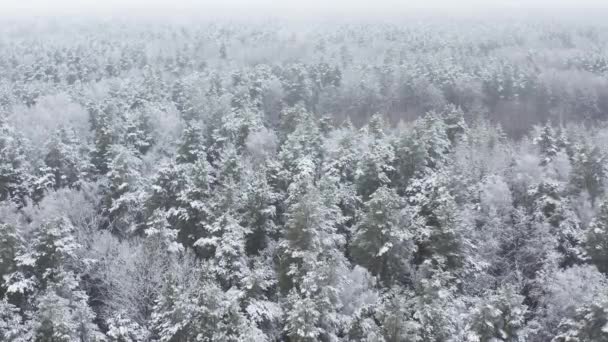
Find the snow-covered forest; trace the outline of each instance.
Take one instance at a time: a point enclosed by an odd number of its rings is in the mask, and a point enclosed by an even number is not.
[[[608,24],[590,21],[442,20],[334,23],[191,21],[67,20],[1,21],[0,26],[0,341],[7,342],[375,341],[398,342],[437,341],[488,342],[501,341],[608,342]]]

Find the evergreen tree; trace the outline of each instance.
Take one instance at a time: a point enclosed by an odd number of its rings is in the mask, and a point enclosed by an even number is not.
[[[361,155],[360,152],[360,146],[358,146],[358,135],[349,120],[343,127],[333,130],[325,141],[324,148],[327,152],[327,159],[325,163],[325,173],[334,177],[338,177],[340,184],[355,184],[356,164]]]
[[[462,133],[464,129],[460,120],[453,119],[454,122],[447,125],[443,119],[438,115],[434,113],[427,113],[424,117],[416,120],[411,131],[404,134],[397,140],[395,151],[395,184],[400,194],[405,194],[407,188],[410,182],[415,178],[424,178],[435,172],[439,171],[447,162],[447,155],[451,148],[451,139],[456,140]]]
[[[573,264],[582,262],[586,257],[582,245],[584,239],[583,232],[580,221],[576,214],[570,206],[567,199],[562,198],[561,192],[557,184],[549,182],[543,182],[534,190],[530,190],[531,195],[535,197],[534,210],[533,216],[540,220],[545,221],[550,225],[550,233],[556,237],[557,243],[557,248],[561,255],[561,264],[564,266],[569,266]]]
[[[272,188],[267,179],[267,169],[264,167],[257,170],[246,170],[241,181],[241,189],[239,197],[239,208],[242,225],[252,230],[246,237],[246,249],[248,255],[256,255],[270,243],[272,239],[278,235],[277,216],[277,203],[281,196]]]
[[[62,279],[65,272],[75,271],[78,261],[77,253],[81,246],[75,241],[74,234],[75,228],[67,218],[50,219],[37,228],[31,240],[17,252],[15,258],[17,270],[6,277],[7,293],[12,294],[22,294],[35,293],[36,289],[45,289],[47,284],[55,282],[55,278]]]
[[[573,193],[578,193],[585,191],[589,194],[593,203],[604,194],[605,168],[605,157],[599,148],[590,146],[586,144],[578,147],[575,151],[572,162],[573,169],[571,173],[570,185]]]
[[[21,207],[25,205],[30,192],[30,186],[29,182],[31,178],[29,170],[29,165],[26,158],[24,148],[25,142],[4,120],[0,118],[0,201],[10,200]]]
[[[149,333],[138,324],[122,313],[116,313],[108,323],[108,331],[106,334],[110,342],[143,342],[149,338],[148,334]]]
[[[478,341],[512,341],[525,340],[527,335],[526,328],[526,321],[527,307],[523,303],[525,298],[517,293],[514,287],[506,285],[502,287],[494,293],[489,294],[480,300],[476,304],[471,313],[471,329]]]
[[[293,106],[299,103],[303,103],[308,109],[310,104],[309,102],[312,96],[312,85],[306,67],[300,63],[290,64],[283,72],[282,82],[284,90],[286,94],[285,100],[289,106]]]
[[[555,133],[551,125],[547,124],[541,128],[539,136],[534,139],[534,143],[537,145],[540,150],[541,155],[543,159],[542,160],[541,165],[546,165],[550,163],[560,150],[556,132]]]
[[[140,110],[141,111],[132,112],[128,113],[125,124],[125,136],[124,138],[126,145],[130,146],[138,151],[142,155],[146,153],[151,148],[154,143],[154,140],[152,136],[152,129],[149,116],[144,111]]]
[[[213,197],[213,185],[215,181],[215,172],[204,157],[191,164],[172,164],[161,170],[154,180],[152,188],[146,203],[146,212],[151,213],[158,209],[162,211],[172,228],[178,231],[178,237],[177,241],[185,246],[192,246],[199,238],[208,237],[206,226],[212,223],[216,213],[214,207],[218,204]]]
[[[93,117],[94,145],[94,149],[92,152],[91,161],[97,172],[102,175],[108,173],[108,166],[110,159],[110,149],[113,143],[116,141],[113,123],[115,116],[111,114],[111,107],[107,106],[101,110],[96,111],[96,115]]]
[[[459,129],[457,124],[455,128],[450,128],[440,116],[432,112],[427,114],[416,122],[414,129],[416,138],[420,138],[426,145],[425,154],[426,152],[425,164],[424,166],[432,170],[437,170],[445,164],[446,160],[446,156],[450,150],[451,146],[450,136],[447,132],[452,132],[452,134],[455,138]]]
[[[108,171],[107,175],[108,183],[104,203],[104,210],[110,229],[120,236],[125,236],[136,231],[138,222],[136,215],[141,209],[143,203],[138,192],[141,180],[141,161],[137,152],[128,147],[124,147],[121,145],[116,145],[111,148],[110,152],[112,156],[111,162],[107,165]]]
[[[287,282],[285,288],[289,289],[319,262],[321,258],[335,257],[344,243],[344,238],[337,233],[336,226],[342,219],[339,208],[332,203],[330,198],[314,186],[309,186],[303,194],[291,205],[286,214],[287,219],[285,229],[284,237],[280,245],[286,257],[285,264],[280,266],[285,270],[284,276]]]
[[[284,171],[287,172],[283,176],[286,180],[292,177],[299,162],[303,158],[308,158],[314,165],[314,173],[318,172],[318,168],[323,158],[322,140],[322,136],[316,121],[312,114],[303,111],[295,120],[296,125],[293,131],[286,138],[279,152],[278,158],[282,162]]]
[[[317,341],[321,338],[322,333],[324,333],[323,329],[318,326],[321,324],[322,315],[316,307],[314,299],[307,297],[300,296],[295,290],[291,290],[287,298],[288,308],[288,312],[285,320],[286,324],[285,329],[290,341],[298,342]]]
[[[468,236],[462,228],[456,203],[454,199],[448,190],[446,176],[440,173],[433,173],[422,179],[413,180],[407,191],[409,204],[413,207],[413,218],[417,248],[414,261],[418,264],[428,260],[452,269],[457,268],[463,265],[468,245]]]
[[[608,202],[604,201],[600,206],[598,213],[588,228],[586,234],[586,239],[585,243],[587,252],[590,257],[592,262],[596,265],[599,270],[605,273],[608,272]]]
[[[176,160],[179,163],[193,163],[203,157],[205,149],[203,142],[202,131],[196,122],[189,122],[184,129],[178,148]]]
[[[76,137],[74,131],[64,128],[60,128],[49,140],[46,145],[46,154],[44,159],[45,163],[52,175],[52,180],[54,181],[53,188],[57,189],[65,187],[77,187],[81,181],[85,181],[88,177],[91,167],[88,162],[88,156],[82,153],[81,144]]]
[[[340,210],[334,201],[331,184],[324,184],[318,189],[311,181],[311,173],[306,173],[290,187],[291,194],[299,196],[292,198],[286,216],[285,234],[279,244],[281,259],[279,266],[280,274],[279,288],[288,294],[285,303],[286,324],[285,331],[291,340],[303,341],[335,338],[338,328],[335,311],[339,301],[336,295],[340,282],[340,277],[346,270],[346,261],[341,251],[345,242],[343,237],[337,233],[337,225],[343,220]],[[305,322],[305,329],[298,324]]]
[[[250,233],[248,229],[240,225],[238,221],[229,212],[222,215],[214,221],[212,225],[208,228],[209,236],[200,239],[195,242],[194,246],[210,251],[204,255],[210,255],[219,282],[224,288],[239,287],[243,286],[242,282],[244,278],[248,276],[250,271],[247,256],[245,252],[246,242],[246,236]]]
[[[31,332],[27,324],[23,320],[19,308],[9,303],[5,298],[0,301],[0,340],[8,342],[24,342],[32,340]]]
[[[337,202],[345,218],[344,224],[339,227],[339,231],[344,234],[350,234],[351,228],[356,219],[356,215],[361,206],[361,197],[357,195],[357,188],[355,184],[357,168],[357,162],[360,156],[360,146],[357,145],[358,134],[349,122],[342,128],[331,132],[329,136],[325,141],[325,149],[328,157],[324,163],[322,177],[328,177],[336,180],[337,184]]]
[[[67,278],[49,288],[38,297],[35,304],[37,309],[32,315],[30,323],[32,327],[35,341],[46,342],[88,341],[94,342],[98,341],[105,341],[105,337],[99,331],[97,326],[93,322],[95,315],[88,305],[88,296],[82,291],[75,289],[75,279],[71,279]]]
[[[0,223],[0,279],[4,279],[4,277],[14,272],[16,267],[16,262],[15,258],[19,247],[22,246],[22,241],[15,228],[14,225],[5,223]],[[0,299],[4,298],[5,290],[4,286],[0,286]]]
[[[461,139],[465,138],[468,128],[464,117],[464,113],[462,109],[451,104],[445,107],[442,112],[442,117],[446,127],[446,134],[451,144],[452,145],[456,145]]]
[[[148,193],[148,197],[146,200],[146,213],[152,213],[158,209],[168,211],[172,208],[176,208],[181,204],[179,196],[187,188],[189,179],[187,177],[190,170],[190,165],[178,164],[174,162],[170,162],[160,166],[157,172],[153,177],[151,181],[151,187]]]
[[[238,304],[241,293],[237,290],[229,290],[225,292],[211,279],[204,275],[203,266],[194,261],[188,255],[177,260],[180,264],[163,286],[161,294],[154,308],[152,323],[159,341],[188,341],[197,339],[219,341],[229,341],[247,339],[253,341],[267,341],[265,335],[246,318]]]
[[[605,298],[600,298],[597,302],[577,309],[576,316],[572,319],[564,319],[559,328],[560,332],[552,341],[555,342],[570,342],[597,341],[599,342],[608,341],[608,333],[606,330],[606,325],[608,322],[608,312]]]
[[[386,284],[391,284],[396,280],[405,282],[410,266],[411,258],[415,249],[413,232],[408,231],[408,223],[401,215],[408,215],[402,211],[403,201],[394,190],[381,186],[371,197],[369,201],[364,204],[364,211],[362,217],[354,228],[354,233],[350,247],[352,256],[357,263],[367,268],[372,274],[377,276]]]
[[[508,272],[509,277],[529,279],[534,279],[539,271],[547,264],[551,263],[555,257],[554,251],[557,249],[557,240],[551,233],[550,227],[547,223],[530,216],[521,208],[517,208],[510,214],[511,218],[508,227],[499,238],[499,250],[498,254],[503,260],[503,266],[500,272]]]
[[[77,275],[82,269],[80,254],[82,247],[75,239],[75,228],[67,218],[59,218],[47,221],[37,228],[30,242],[19,250],[16,257],[16,270],[5,278],[9,297],[18,300],[19,304],[26,313],[28,328],[36,341],[71,341],[75,340],[92,341],[100,341],[104,340],[95,323],[95,314],[88,305],[88,296],[83,290]]]
[[[389,142],[383,131],[384,123],[379,115],[375,115],[370,121],[369,125],[363,132],[362,141],[368,141],[368,147],[359,158],[355,172],[355,182],[357,186],[358,193],[365,200],[380,187],[391,183],[391,177],[394,170],[393,163],[395,157],[392,145]]]
[[[381,322],[383,334],[386,341],[444,341],[456,336],[464,329],[459,318],[462,305],[455,296],[454,279],[448,272],[436,269],[430,262],[425,262],[413,278],[414,283],[413,292],[397,287],[390,288],[382,298],[382,303],[376,315],[377,319]]]

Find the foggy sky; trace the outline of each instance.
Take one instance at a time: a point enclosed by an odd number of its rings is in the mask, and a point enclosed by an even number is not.
[[[498,9],[536,9],[545,8],[549,9],[572,8],[576,9],[593,8],[608,8],[607,0],[147,0],[146,0],[0,0],[0,14],[30,16],[28,15],[85,14],[119,14],[134,15],[177,12],[206,14],[204,13],[219,13],[225,15],[275,15],[296,16],[320,14],[389,14],[404,13],[420,10],[433,10],[451,12],[463,12]]]

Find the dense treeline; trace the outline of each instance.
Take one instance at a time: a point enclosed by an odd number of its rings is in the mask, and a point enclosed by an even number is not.
[[[15,342],[121,341],[608,341],[608,203],[606,199],[608,128],[602,119],[608,114],[607,57],[608,32],[604,26],[473,22],[346,25],[299,28],[285,24],[179,24],[149,25],[112,21],[81,23],[4,24],[0,46],[0,340]]]
[[[393,122],[417,117],[430,110],[439,110],[451,102],[469,113],[482,113],[501,123],[508,134],[526,134],[531,124],[548,120],[556,121],[605,119],[608,112],[608,94],[606,80],[608,68],[605,46],[608,41],[608,27],[602,23],[569,23],[490,21],[442,21],[412,21],[404,24],[369,24],[288,26],[280,23],[258,24],[172,24],[111,22],[35,22],[12,26],[5,24],[0,39],[0,98],[4,107],[10,108],[17,105],[33,106],[46,96],[64,92],[83,106],[102,99],[82,95],[93,85],[128,89],[124,95],[155,102],[173,100],[181,93],[198,112],[210,95],[201,88],[227,92],[233,96],[247,91],[267,117],[276,118],[283,107],[303,103],[308,110],[321,115],[330,114],[340,122],[349,116],[356,125],[364,124],[376,111],[387,115]]]

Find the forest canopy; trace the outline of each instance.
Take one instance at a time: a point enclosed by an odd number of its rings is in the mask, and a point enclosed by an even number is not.
[[[559,342],[608,341],[608,125],[608,25],[581,21],[451,20],[304,24],[274,20],[247,23],[195,21],[47,20],[0,23],[0,341],[14,342],[365,341],[546,341]]]

